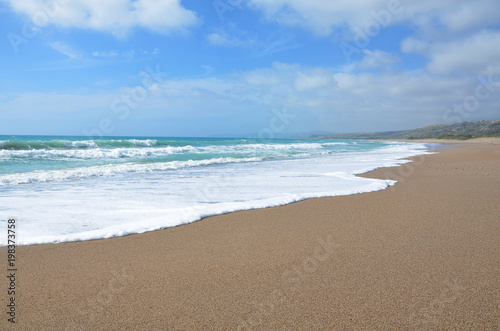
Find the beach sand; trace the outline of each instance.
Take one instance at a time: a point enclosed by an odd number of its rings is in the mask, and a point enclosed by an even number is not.
[[[380,169],[362,176],[399,180],[396,185],[386,190],[349,196],[312,199],[280,207],[238,212],[208,218],[191,224],[148,233],[95,241],[17,247],[16,328],[7,322],[7,282],[5,276],[0,297],[2,308],[1,330],[207,330],[211,329],[302,330],[414,330],[418,329],[479,330],[499,330],[500,325],[500,145],[492,141],[479,143],[461,142],[457,148],[444,149],[438,154],[415,157],[414,162],[400,167]],[[0,249],[2,273],[6,273],[6,247]],[[18,230],[22,236],[22,210]]]

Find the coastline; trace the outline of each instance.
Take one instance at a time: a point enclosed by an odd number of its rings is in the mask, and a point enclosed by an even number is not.
[[[114,330],[123,329],[264,329],[372,328],[419,329],[424,328],[493,329],[500,326],[498,272],[500,239],[498,192],[500,180],[500,147],[496,142],[451,142],[456,148],[439,150],[439,154],[412,157],[413,162],[392,168],[382,168],[360,176],[398,180],[397,184],[385,190],[355,195],[310,199],[278,207],[241,211],[212,217],[190,224],[147,233],[102,240],[18,247],[19,271],[19,322],[16,329],[29,330],[67,329],[71,330],[105,328]],[[0,326],[9,328],[4,314]],[[6,247],[0,247],[1,256],[6,256]],[[7,301],[4,293],[0,302],[5,307]],[[4,257],[1,266],[6,270]]]

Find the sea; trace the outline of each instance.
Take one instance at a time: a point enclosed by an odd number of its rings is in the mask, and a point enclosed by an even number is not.
[[[410,161],[402,159],[431,152],[425,144],[400,142],[306,139],[268,139],[137,137],[107,137],[100,139],[77,136],[0,136],[0,225],[2,229],[0,236],[0,247],[7,244],[7,219],[16,218],[16,239],[18,245],[26,245],[100,239],[139,233],[176,226],[200,220],[204,217],[242,210],[283,205],[309,198],[355,194],[380,190],[395,184],[396,181],[356,177],[356,175],[382,167],[396,166]]]

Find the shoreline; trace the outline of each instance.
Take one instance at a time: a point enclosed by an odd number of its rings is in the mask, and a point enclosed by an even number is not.
[[[489,143],[469,145],[465,140],[458,147],[411,158],[413,162],[390,168],[381,168],[358,176],[370,178],[395,179],[399,182],[385,190],[353,195],[308,199],[282,206],[241,211],[210,217],[182,226],[103,240],[22,246],[18,248],[20,274],[18,315],[21,329],[81,329],[97,327],[115,330],[124,329],[265,328],[372,328],[389,327],[402,329],[443,327],[448,328],[494,328],[500,326],[498,303],[499,227],[498,185],[500,178],[500,148]],[[6,247],[0,247],[1,256],[6,256]],[[6,304],[6,293],[0,302]]]

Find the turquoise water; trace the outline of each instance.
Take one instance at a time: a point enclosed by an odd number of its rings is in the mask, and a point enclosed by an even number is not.
[[[358,142],[319,140],[283,140],[203,138],[127,137],[115,137],[103,139],[88,139],[87,137],[69,136],[0,136],[0,174],[13,174],[9,177],[0,177],[0,185],[17,184],[64,179],[64,176],[58,176],[54,171],[54,177],[46,176],[29,176],[30,172],[66,170],[68,179],[79,177],[102,175],[103,168],[94,168],[98,166],[115,166],[114,171],[110,169],[109,174],[138,171],[136,165],[151,164],[151,170],[155,169],[154,164],[163,164],[178,161],[178,166],[183,166],[182,162],[197,161],[201,164],[208,164],[222,162],[226,163],[246,161],[259,161],[281,159],[377,149],[388,145],[381,142]],[[144,172],[148,167],[142,167]],[[72,177],[71,169],[75,172]],[[94,167],[90,172],[89,167]]]

